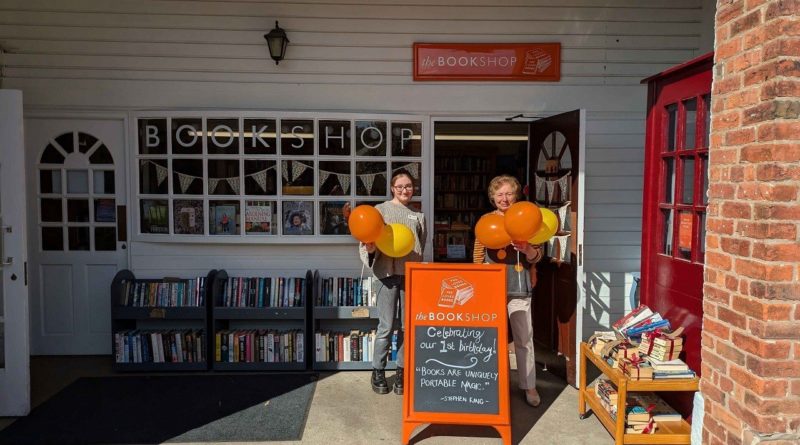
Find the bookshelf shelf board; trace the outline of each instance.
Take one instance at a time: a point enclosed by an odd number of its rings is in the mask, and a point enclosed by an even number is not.
[[[172,319],[195,320],[205,320],[206,314],[206,307],[190,307],[186,306],[182,307],[138,307],[114,306],[112,309],[112,319],[123,320]]]
[[[365,361],[363,362],[314,362],[314,369],[322,371],[352,370],[365,370],[372,369],[372,365],[371,361]],[[388,362],[385,370],[395,370],[396,366],[395,362]]]
[[[297,319],[303,319],[306,310],[305,307],[269,308],[248,308],[214,307],[214,318],[217,320],[223,319],[232,320],[236,319],[243,320],[266,319],[272,320]]]
[[[176,363],[172,362],[168,363],[114,363],[113,367],[116,371],[131,372],[140,372],[185,371],[204,371],[208,369],[208,364],[205,362],[196,362],[188,363],[184,362]]]
[[[373,306],[350,306],[322,307],[318,306],[314,308],[314,319],[373,319],[378,317],[377,308]],[[369,312],[369,317],[354,317],[352,313],[355,310],[361,309],[363,308],[368,308]]]
[[[255,363],[251,362],[238,362],[234,363],[226,362],[216,362],[212,364],[215,371],[291,371],[306,370],[306,362],[290,362],[282,363],[268,362],[259,362]]]
[[[661,392],[670,391],[699,391],[699,378],[676,379],[650,380],[627,380],[627,388],[628,392],[645,391]],[[581,346],[586,357],[604,374],[617,386],[621,380],[628,378],[618,369],[612,368],[600,357],[592,352],[588,345],[584,343]]]

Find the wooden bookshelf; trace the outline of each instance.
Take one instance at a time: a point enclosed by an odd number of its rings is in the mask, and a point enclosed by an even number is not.
[[[699,391],[699,378],[658,380],[632,380],[619,370],[611,367],[584,342],[580,347],[580,364],[581,368],[579,388],[579,413],[582,420],[587,414],[587,405],[613,437],[616,445],[629,444],[690,444],[691,425],[684,419],[672,422],[658,422],[658,428],[654,434],[625,434],[625,416],[619,414],[625,412],[625,403],[628,392],[650,391],[655,392],[678,391]],[[603,407],[593,388],[587,388],[586,381],[586,371],[589,361],[598,368],[617,388],[617,394],[618,402],[616,419]]]

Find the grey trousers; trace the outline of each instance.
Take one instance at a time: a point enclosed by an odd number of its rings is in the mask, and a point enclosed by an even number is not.
[[[394,322],[398,315],[398,303],[401,327],[398,331],[397,342],[397,352],[396,363],[398,367],[403,367],[403,350],[404,324],[405,276],[395,275],[378,280],[376,293],[378,317],[379,321],[373,346],[372,365],[374,369],[385,369],[391,346]]]
[[[513,339],[519,379],[519,387],[524,390],[527,389],[532,389],[536,387],[536,373],[534,352],[532,322],[531,313],[531,297],[519,296],[507,296],[507,306]]]

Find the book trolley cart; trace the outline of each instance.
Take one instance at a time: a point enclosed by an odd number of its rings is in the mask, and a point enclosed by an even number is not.
[[[307,326],[307,310],[312,280],[311,272],[307,271],[305,275],[306,285],[305,294],[301,296],[300,306],[277,306],[271,307],[263,306],[235,307],[225,306],[223,301],[225,285],[229,278],[228,273],[224,270],[219,270],[215,275],[212,288],[211,333],[212,368],[216,371],[293,371],[306,370],[309,356],[309,336]],[[216,339],[218,333],[230,329],[273,329],[283,331],[291,330],[302,333],[302,345],[294,345],[295,348],[303,347],[302,360],[297,360],[296,349],[292,361],[276,361],[270,362],[258,360],[233,362],[217,360]]]
[[[317,345],[315,333],[319,331],[346,332],[353,330],[367,331],[378,328],[378,315],[376,306],[320,306],[315,303],[319,301],[323,279],[318,270],[313,273],[313,285],[312,302],[313,306],[312,319],[312,328],[309,332],[310,338],[309,344],[312,348],[310,356],[313,364],[312,369],[319,371],[356,370],[372,370],[372,361],[317,361],[315,354],[317,346],[324,347],[324,345]],[[385,370],[396,369],[396,362],[388,360]],[[368,347],[372,348],[371,342]]]
[[[165,284],[188,283],[186,279],[169,278],[153,279],[137,279],[130,270],[124,269],[117,273],[112,281],[110,294],[111,302],[112,354],[115,358],[112,368],[116,371],[204,371],[209,369],[208,354],[210,344],[207,327],[209,284],[212,280],[216,270],[209,271],[202,289],[198,288],[196,292],[201,292],[206,301],[199,306],[189,306],[125,305],[125,291],[130,289],[129,285],[134,283],[151,284]],[[155,362],[146,358],[139,362],[131,360],[120,362],[123,352],[117,347],[116,334],[124,332],[165,332],[178,329],[192,329],[203,334],[203,342],[198,346],[203,359],[199,361],[179,361]],[[152,357],[152,343],[140,346],[141,351],[149,349],[149,354],[143,355]]]
[[[599,356],[593,352],[587,343],[582,342],[580,348],[580,363],[581,369],[579,387],[579,412],[582,420],[587,416],[587,404],[615,440],[615,445],[630,444],[690,444],[691,426],[685,419],[669,422],[658,422],[658,428],[654,434],[625,434],[625,401],[629,392],[646,391],[660,392],[673,391],[684,391],[693,392],[699,390],[699,378],[693,378],[657,380],[632,380],[619,370],[611,367]],[[610,413],[603,407],[593,388],[588,388],[586,384],[586,373],[587,359],[593,364],[617,387],[618,400],[616,420],[612,418]]]

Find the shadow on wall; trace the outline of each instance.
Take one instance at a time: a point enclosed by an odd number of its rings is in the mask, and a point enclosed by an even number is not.
[[[587,272],[585,286],[586,303],[583,309],[583,335],[585,340],[597,330],[608,330],[611,324],[631,310],[636,302],[632,302],[630,296],[632,289],[635,293],[638,301],[638,272]]]

